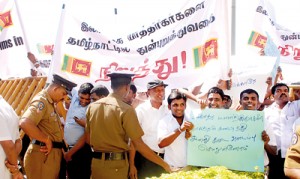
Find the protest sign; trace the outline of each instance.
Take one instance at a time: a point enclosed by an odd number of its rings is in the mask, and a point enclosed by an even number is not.
[[[188,165],[203,166],[207,167],[223,165],[232,170],[251,171],[264,171],[264,163],[263,142],[261,138],[261,134],[264,128],[263,126],[264,114],[260,111],[246,111],[242,110],[240,111],[221,109],[207,109],[203,110],[192,110],[190,116],[190,120],[195,126],[192,132],[192,136],[188,142]]]

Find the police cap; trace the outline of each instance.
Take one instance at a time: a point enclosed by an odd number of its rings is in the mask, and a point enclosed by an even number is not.
[[[130,84],[132,79],[130,78],[135,75],[134,74],[129,72],[119,71],[121,72],[112,72],[106,75],[111,78],[111,84],[112,88],[116,86],[122,85],[126,85]]]
[[[164,86],[165,87],[169,85],[167,84],[166,84],[162,81],[157,79],[149,82],[148,81],[147,87],[148,91],[150,89],[152,89],[159,86]]]
[[[54,73],[52,82],[63,87],[68,91],[71,91],[73,87],[75,87],[78,85],[74,83],[56,74],[55,75]]]
[[[289,86],[288,84],[289,88],[297,89],[300,89],[300,82],[296,83],[291,83]]]

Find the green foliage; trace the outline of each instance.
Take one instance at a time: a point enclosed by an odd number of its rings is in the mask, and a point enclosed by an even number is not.
[[[200,169],[196,167],[192,167],[191,170],[187,171],[181,171],[169,174],[163,174],[159,177],[153,177],[149,179],[263,179],[264,177],[264,173],[260,172],[250,172],[232,171],[223,166],[213,166],[215,167],[206,168],[202,168]]]

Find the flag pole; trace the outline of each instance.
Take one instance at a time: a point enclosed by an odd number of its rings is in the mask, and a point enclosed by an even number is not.
[[[236,39],[236,0],[232,0],[231,15],[231,55],[235,55],[236,53],[236,41],[235,43]]]
[[[61,53],[61,49],[62,38],[63,34],[62,34],[64,27],[65,14],[66,8],[66,4],[63,3],[62,5],[62,9],[59,23],[57,31],[56,40],[55,39],[54,49],[53,47],[54,51],[52,53],[52,57],[50,66],[48,74],[47,83],[49,83],[52,81],[53,75],[52,77],[53,71],[53,65],[55,60],[60,58]]]

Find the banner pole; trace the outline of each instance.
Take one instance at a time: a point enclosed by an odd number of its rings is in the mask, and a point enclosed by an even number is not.
[[[62,35],[63,37],[62,32],[63,32],[66,9],[66,4],[63,3],[62,8],[59,24],[58,26],[56,38],[52,54],[52,57],[50,66],[48,74],[47,83],[50,83],[52,81],[53,75],[52,77],[53,71],[53,63],[55,59],[59,58],[60,53],[61,51],[60,46],[61,48]]]

